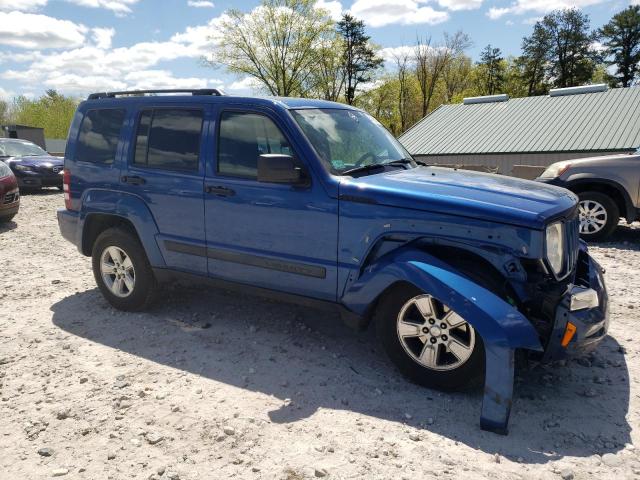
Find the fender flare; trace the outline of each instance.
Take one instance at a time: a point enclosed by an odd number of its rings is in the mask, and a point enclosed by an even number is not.
[[[529,320],[513,306],[485,288],[468,279],[443,261],[425,252],[409,247],[403,247],[388,254],[372,265],[354,282],[341,299],[346,308],[360,315],[365,315],[370,307],[387,288],[398,282],[407,282],[430,294],[447,305],[468,321],[481,336],[485,345],[492,345],[511,349],[522,348],[537,351],[543,351],[538,334]]]
[[[582,173],[569,176],[566,182],[565,188],[571,190],[586,184],[592,184],[606,186],[616,190],[623,200],[625,205],[625,212],[620,212],[621,216],[632,219],[635,212],[635,208],[634,203],[629,194],[626,188],[617,181],[603,178],[591,173]]]
[[[83,199],[78,221],[78,233],[77,244],[82,245],[85,223],[91,216],[96,214],[109,215],[121,218],[130,222],[138,235],[151,265],[155,267],[165,267],[165,261],[156,240],[159,230],[151,212],[145,203],[137,196],[123,192],[117,192],[109,190],[91,189],[86,192]]]

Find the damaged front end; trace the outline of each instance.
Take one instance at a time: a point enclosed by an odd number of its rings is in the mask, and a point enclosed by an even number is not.
[[[513,253],[501,256],[499,248],[486,249],[484,257],[496,268],[502,266],[503,278],[508,295],[500,295],[480,285],[456,268],[451,252],[457,251],[443,248],[447,240],[430,241],[422,237],[399,242],[398,248],[386,247],[362,269],[346,287],[341,301],[350,311],[365,317],[370,308],[388,287],[398,282],[407,282],[441,300],[469,321],[483,339],[485,350],[485,372],[484,393],[480,425],[482,429],[507,435],[513,390],[515,350],[527,350],[535,360],[546,362],[581,354],[594,348],[606,335],[608,324],[608,298],[604,282],[602,268],[590,256],[584,243],[570,237],[568,242],[566,266],[561,279],[548,270],[542,250],[537,258],[530,252],[529,258],[516,259]],[[483,250],[476,245],[472,247],[476,255]],[[450,244],[465,245],[459,238]]]

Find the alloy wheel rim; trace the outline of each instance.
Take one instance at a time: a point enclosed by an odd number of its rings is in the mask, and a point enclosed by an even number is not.
[[[401,344],[406,353],[418,364],[428,369],[439,371],[449,371],[460,367],[471,357],[475,344],[475,331],[463,318],[441,302],[429,295],[425,294],[412,298],[406,302],[399,312],[397,319],[397,333]]]
[[[125,251],[118,247],[114,246],[110,246],[105,248],[101,256],[100,267],[101,276],[104,283],[112,294],[120,298],[125,298],[132,294],[135,287],[135,270],[132,261]]]
[[[590,235],[600,232],[606,225],[608,218],[607,211],[603,205],[593,200],[582,200],[579,204],[580,233]]]

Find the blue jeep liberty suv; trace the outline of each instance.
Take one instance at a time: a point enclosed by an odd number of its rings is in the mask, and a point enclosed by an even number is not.
[[[525,350],[539,361],[551,361],[591,350],[605,337],[608,325],[608,300],[601,267],[590,257],[578,234],[577,197],[566,189],[502,176],[426,166],[417,161],[370,115],[347,105],[307,99],[234,97],[212,90],[111,92],[93,94],[79,105],[71,126],[65,156],[64,184],[65,208],[57,211],[61,234],[91,259],[96,282],[107,301],[120,310],[135,311],[148,306],[162,283],[184,277],[338,310],[349,325],[362,329],[372,322],[389,357],[406,377],[427,387],[451,390],[485,383],[480,427],[506,435],[512,398],[515,350]]]

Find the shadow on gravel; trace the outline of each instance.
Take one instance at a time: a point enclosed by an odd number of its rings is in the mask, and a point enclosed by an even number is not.
[[[481,431],[478,426],[481,401],[480,392],[446,394],[418,387],[404,380],[387,361],[371,330],[363,334],[352,332],[331,314],[244,296],[221,290],[184,289],[169,291],[155,309],[147,313],[131,314],[114,311],[104,300],[96,288],[67,297],[52,306],[54,324],[66,332],[151,361],[233,386],[274,396],[282,400],[284,407],[267,413],[273,423],[288,423],[312,416],[319,409],[343,409],[371,417],[425,429],[491,454],[496,453],[526,463],[540,464],[566,456],[583,457],[621,450],[630,440],[630,428],[625,419],[629,404],[629,377],[622,348],[609,336],[594,355],[562,366],[528,366],[517,371],[516,395],[508,438]],[[384,432],[383,423],[377,434]]]
[[[0,234],[16,229],[19,225],[14,221],[11,221],[7,222],[0,222]]]
[[[613,233],[606,241],[598,243],[591,243],[588,245],[595,247],[610,247],[625,250],[640,250],[640,229],[638,223],[631,224],[631,225],[621,222]]]
[[[62,196],[63,192],[59,189],[55,187],[30,188],[21,187],[20,190],[20,195],[23,196],[31,195],[38,196],[53,196],[58,195]]]

